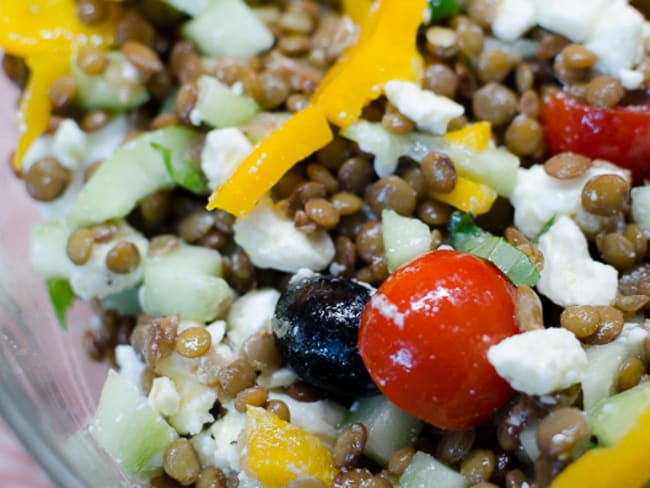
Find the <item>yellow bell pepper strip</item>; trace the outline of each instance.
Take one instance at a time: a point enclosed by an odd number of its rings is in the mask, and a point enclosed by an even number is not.
[[[242,438],[244,446],[241,462],[242,467],[246,474],[262,483],[267,488],[284,488],[294,479],[302,476],[315,477],[329,487],[337,471],[333,465],[331,453],[317,437],[283,420],[262,408],[248,406],[247,416]]]
[[[373,4],[373,0],[343,0],[343,7],[344,13],[352,19],[355,23],[359,24],[363,24],[367,18],[370,12],[370,10]]]
[[[648,460],[648,452],[650,452],[650,409],[648,409],[640,417],[635,427],[631,430],[613,446],[609,448],[598,448],[592,449],[562,471],[550,488],[577,488],[581,487],[598,488],[610,488],[615,487],[638,488],[645,487],[650,479],[650,464]]]
[[[497,197],[497,193],[490,187],[470,180],[461,176],[457,176],[456,184],[453,190],[449,193],[429,192],[429,196],[453,206],[458,209],[476,216],[488,212],[494,203]]]
[[[48,125],[51,108],[47,94],[52,82],[68,71],[70,55],[86,45],[108,46],[113,42],[113,33],[121,11],[114,3],[111,7],[106,21],[96,26],[87,26],[79,21],[76,12],[76,2],[72,0],[0,0],[0,48],[13,55],[25,58],[30,71],[30,77],[19,108],[20,137],[14,158],[14,165],[18,170],[25,153],[33,141],[44,132]]]
[[[417,32],[422,20],[422,13],[427,5],[426,0],[379,0],[377,8],[372,10],[369,19],[364,23],[358,43],[345,51],[341,60],[332,68],[321,82],[312,100],[325,114],[329,121],[341,127],[346,127],[355,121],[359,116],[363,107],[370,101],[380,96],[385,83],[391,79],[410,80],[417,80],[422,64],[422,60],[417,50],[416,42]]]
[[[317,107],[310,106],[293,116],[258,144],[247,158],[243,161],[225,184],[214,191],[208,203],[207,209],[221,208],[239,217],[247,215],[254,207],[257,202],[293,165],[327,144],[333,139],[333,134],[325,117]]]
[[[491,127],[491,123],[488,121],[480,121],[466,126],[455,131],[449,132],[443,137],[450,143],[460,145],[472,150],[479,152],[487,149],[492,134]]]

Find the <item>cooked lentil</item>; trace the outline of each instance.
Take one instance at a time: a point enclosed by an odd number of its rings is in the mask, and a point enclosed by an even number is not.
[[[178,439],[170,444],[165,450],[163,458],[163,469],[168,476],[185,486],[192,484],[197,480],[201,471],[200,463],[196,453],[190,442],[186,439]]]
[[[180,333],[175,342],[175,351],[182,356],[189,358],[195,358],[203,355],[208,352],[212,344],[210,334],[204,327],[191,327]]]
[[[467,479],[470,483],[474,484],[489,480],[491,477],[496,467],[496,460],[493,452],[487,449],[474,449],[461,461],[460,467],[460,471]]]
[[[268,401],[265,405],[265,409],[270,412],[277,416],[282,420],[289,422],[291,418],[289,408],[286,403],[281,400],[273,399]]]
[[[572,452],[583,439],[587,432],[588,428],[586,419],[584,413],[580,410],[576,408],[559,408],[548,415],[542,420],[537,429],[536,434],[537,445],[541,452],[550,457],[565,460],[572,456]]]
[[[437,152],[431,152],[426,155],[422,162],[422,171],[424,179],[431,191],[443,193],[449,193],[454,189],[457,177],[455,167],[451,159],[445,154]]]
[[[592,165],[592,161],[591,159],[572,152],[565,152],[556,155],[548,159],[544,164],[544,169],[547,174],[555,178],[562,179],[570,179],[582,176]]]
[[[629,187],[629,183],[619,175],[608,174],[596,176],[587,181],[582,191],[581,200],[582,205],[585,210],[596,215],[606,216],[613,215],[622,210],[626,202]]]
[[[33,199],[44,202],[52,201],[61,196],[64,192],[70,181],[70,171],[54,158],[50,157],[46,157],[37,161],[31,165],[24,176],[27,191]]]
[[[333,458],[333,465],[339,469],[350,469],[356,466],[367,442],[368,433],[366,428],[363,424],[357,423],[353,423],[346,428],[337,440],[334,446],[332,454]]]
[[[72,232],[68,238],[66,248],[66,253],[71,262],[79,266],[86,264],[89,260],[91,256],[95,241],[95,236],[93,230],[88,228],[80,228]]]
[[[139,249],[133,243],[126,241],[121,241],[114,245],[109,251],[106,257],[106,266],[111,271],[118,274],[125,274],[133,272],[139,265],[141,260]]]

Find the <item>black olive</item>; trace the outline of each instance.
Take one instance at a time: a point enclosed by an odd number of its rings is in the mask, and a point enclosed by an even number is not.
[[[362,310],[371,297],[370,289],[360,284],[340,277],[313,275],[305,278],[294,280],[280,298],[276,307],[272,329],[278,348],[288,363],[303,381],[325,391],[341,396],[356,397],[377,390],[362,361],[357,348],[358,331]]]

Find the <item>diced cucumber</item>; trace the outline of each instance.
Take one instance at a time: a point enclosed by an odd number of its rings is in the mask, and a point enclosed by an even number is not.
[[[138,295],[139,287],[127,289],[110,295],[102,299],[102,308],[106,310],[115,310],[122,315],[139,315],[141,312],[141,308]]]
[[[361,423],[366,427],[368,435],[364,453],[368,457],[381,464],[386,465],[391,454],[400,449],[412,446],[423,427],[423,422],[400,409],[382,395],[360,398],[351,407],[339,428],[341,432],[349,425],[353,423]]]
[[[99,75],[90,75],[83,71],[77,64],[75,55],[71,63],[71,73],[77,84],[77,103],[83,110],[91,110],[104,109],[114,111],[124,111],[135,108],[146,102],[149,98],[147,90],[136,69],[125,57],[121,52],[114,51],[108,53],[109,64],[103,73]]]
[[[650,382],[643,382],[630,389],[612,396],[603,400],[588,412],[588,418],[593,434],[598,440],[599,445],[606,447],[613,445],[634,427],[640,415],[650,407]]]
[[[620,336],[615,340],[607,344],[586,347],[586,353],[588,361],[588,367],[582,382],[583,404],[585,410],[591,409],[599,402],[615,393],[620,369],[624,361],[631,357],[645,358],[643,342],[648,333],[639,324],[626,324]]]
[[[111,156],[104,161],[78,195],[68,216],[68,221],[76,227],[125,217],[137,204],[144,197],[157,190],[172,187],[174,183],[164,164],[161,154],[152,147],[152,143],[156,143],[172,150],[172,164],[178,169],[188,160],[191,149],[201,136],[190,129],[176,126],[172,126],[148,132],[122,146]]]
[[[207,9],[215,0],[162,0],[167,4],[179,11],[193,17],[201,13]]]
[[[229,87],[213,77],[207,76],[201,76],[198,81],[198,98],[196,108],[202,121],[214,127],[219,128],[232,127],[248,123],[251,120],[259,113],[260,109],[256,103],[251,97],[244,95],[239,95],[232,91]]]
[[[650,238],[650,186],[640,186],[632,189],[630,193],[631,199],[631,211],[634,221],[641,226],[646,237]]]
[[[457,144],[452,144],[443,137],[417,132],[404,135],[391,134],[379,123],[360,121],[342,130],[341,135],[358,143],[361,149],[375,155],[374,169],[381,178],[395,172],[399,157],[407,156],[419,162],[432,150],[447,154],[452,160],[459,174],[491,187],[502,197],[509,197],[515,185],[519,159],[504,149],[488,148],[482,151],[476,151]]]
[[[381,219],[384,246],[389,273],[403,264],[429,251],[431,247],[432,239],[431,231],[428,226],[418,219],[404,217],[389,209],[382,210]]]
[[[225,281],[221,277],[221,256],[217,251],[206,248],[181,244],[178,248],[167,254],[158,256],[147,256],[144,265],[144,282],[141,293],[141,299],[144,312],[151,315],[162,316],[179,313],[183,319],[205,322],[211,321],[223,314],[234,298],[233,292]]]
[[[70,233],[69,230],[59,223],[45,223],[43,224],[34,224],[31,229],[30,250],[31,265],[37,273],[46,278],[68,278],[70,275],[70,270],[73,265],[67,255],[66,250],[68,237]]]
[[[215,57],[231,56],[244,57],[256,55],[271,48],[274,42],[274,36],[245,3],[243,0],[213,0],[211,6],[185,25],[182,30],[184,35],[190,40],[195,43],[204,54]]]
[[[134,481],[145,481],[161,472],[162,458],[164,448],[178,437],[176,432],[149,404],[147,398],[140,393],[135,386],[114,371],[110,370],[102,391],[98,407],[89,431],[97,441]]]
[[[399,479],[399,488],[427,488],[431,487],[440,488],[466,488],[471,485],[464,476],[426,453],[418,451]]]

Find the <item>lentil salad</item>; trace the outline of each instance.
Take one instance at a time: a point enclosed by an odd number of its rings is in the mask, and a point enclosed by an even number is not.
[[[134,480],[154,486],[404,486],[578,486],[643,486],[650,473],[627,454],[648,444],[648,287],[647,241],[650,231],[647,161],[650,156],[647,92],[649,82],[647,5],[593,0],[579,6],[529,0],[397,2],[240,1],[236,0],[111,2],[99,0],[57,1],[58,25],[70,35],[40,38],[29,30],[33,13],[0,3],[0,18],[11,21],[16,36],[0,35],[5,73],[25,91],[20,109],[25,125],[13,164],[47,221],[33,227],[33,267],[46,278],[56,312],[65,323],[65,309],[75,297],[92,301],[102,325],[87,330],[83,345],[92,359],[113,361],[122,376],[109,375],[92,430],[98,441]],[[611,468],[611,474],[598,469],[599,454]]]

